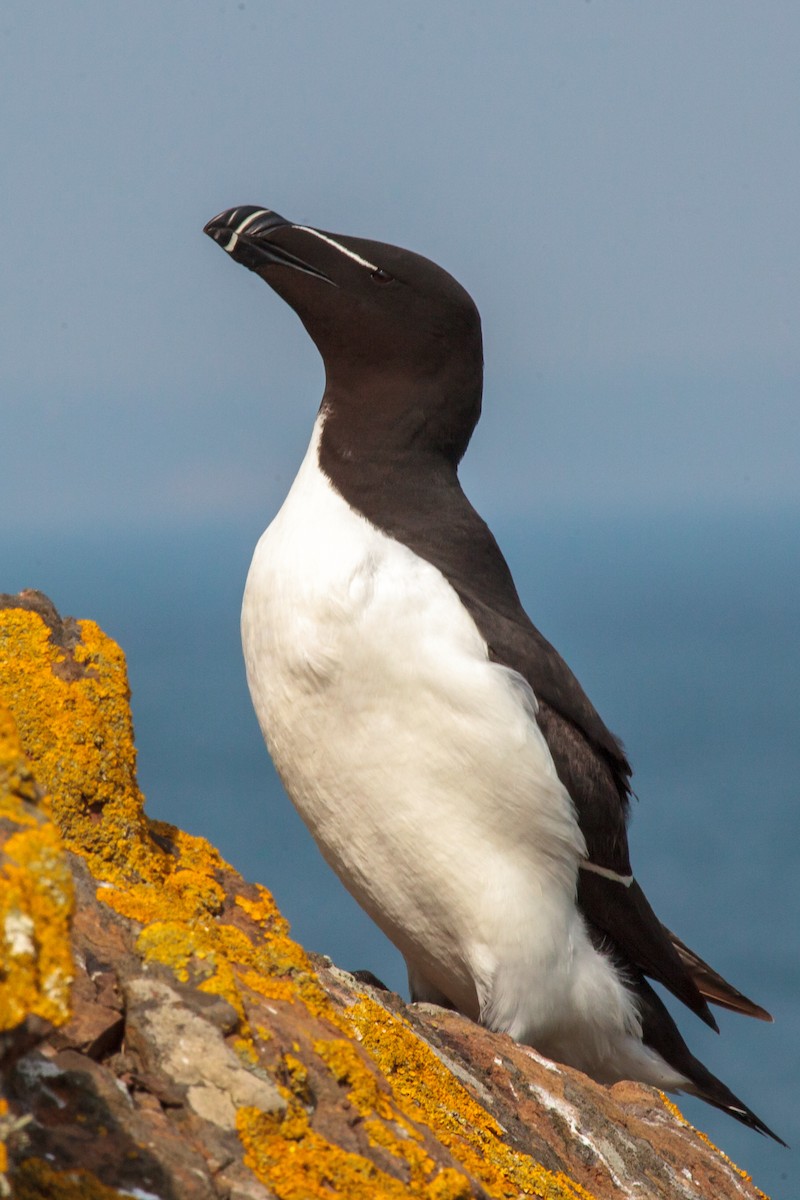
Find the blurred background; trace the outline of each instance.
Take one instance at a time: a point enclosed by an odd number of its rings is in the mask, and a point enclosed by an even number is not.
[[[798,962],[798,710],[800,350],[800,124],[797,119],[798,6],[785,2],[675,0],[667,7],[622,0],[508,0],[499,7],[462,0],[340,0],[103,3],[5,0],[0,18],[3,220],[0,340],[1,590],[44,589],[63,613],[97,619],[128,653],[141,778],[151,814],[208,837],[245,876],[271,887],[300,941],[348,968],[368,968],[404,992],[403,963],[328,871],[275,779],[247,697],[238,639],[239,602],[253,545],[283,499],[304,451],[322,389],[322,365],[294,314],[253,275],[233,265],[200,231],[212,214],[237,204],[260,204],[320,228],[402,244],[438,260],[471,291],[483,315],[486,361],[485,413],[461,473],[466,489],[505,549],[531,617],[567,658],[609,726],[624,739],[637,774],[632,840],[637,873],[664,922],[777,1017],[773,1027],[721,1014],[722,1038],[681,1017],[693,1050],[791,1144],[800,1145],[800,966]],[[796,1157],[691,1100],[685,1111],[777,1200],[795,1196]]]

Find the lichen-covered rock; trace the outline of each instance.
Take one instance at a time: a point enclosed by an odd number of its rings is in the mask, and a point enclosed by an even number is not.
[[[408,1197],[442,1200],[536,1196],[555,1200],[753,1198],[762,1195],[657,1093],[628,1083],[607,1089],[451,1012],[403,1005],[400,998],[370,987],[298,947],[266,889],[245,883],[205,841],[146,818],[138,788],[124,656],[91,621],[62,620],[45,596],[0,597],[0,1052],[4,1057],[0,1106],[0,1193],[30,1200],[103,1200],[131,1194],[169,1200],[385,1200]]]
[[[23,750],[11,712],[4,706],[0,689],[0,1049],[0,1054],[9,1052],[12,1041],[19,1046],[21,1025],[43,1020],[58,1025],[66,1020],[69,1010],[69,990],[73,972],[69,943],[69,925],[73,896],[71,877],[59,833]],[[1,647],[0,658],[5,658],[5,647]]]

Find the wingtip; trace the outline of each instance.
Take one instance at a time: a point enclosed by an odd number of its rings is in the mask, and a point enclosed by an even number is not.
[[[691,1086],[683,1089],[723,1112],[747,1127],[789,1149],[788,1144],[732,1092],[730,1088],[714,1075],[701,1063],[691,1055],[688,1065],[690,1070]]]
[[[688,1075],[692,1082],[691,1088],[685,1088],[699,1098],[722,1111],[749,1128],[787,1148],[787,1143],[778,1135],[724,1083],[695,1058],[690,1055]]]
[[[643,1041],[686,1080],[678,1090],[691,1094],[729,1115],[741,1123],[786,1147],[784,1140],[768,1126],[722,1081],[691,1053],[671,1015],[660,998],[641,975],[637,981],[637,990],[642,1020]]]
[[[706,1002],[749,1017],[772,1023],[774,1019],[769,1012],[745,995],[725,979],[669,929],[663,925],[664,930],[699,992]]]
[[[731,1108],[726,1110],[733,1117],[762,1135],[771,1139],[788,1150],[790,1148],[788,1144],[753,1113],[751,1109],[744,1108],[742,1113],[735,1109]]]

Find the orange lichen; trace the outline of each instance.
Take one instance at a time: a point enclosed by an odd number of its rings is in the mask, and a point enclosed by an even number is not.
[[[6,1011],[0,986],[0,1025],[27,1009],[57,1018],[63,1009],[69,962],[56,956],[57,942],[66,948],[70,895],[60,844],[52,824],[33,810],[40,794],[32,775],[51,797],[52,815],[67,848],[82,856],[99,885],[97,897],[119,914],[140,924],[136,946],[143,960],[168,966],[179,978],[226,999],[240,1017],[235,1048],[244,1063],[255,1064],[259,1052],[248,1019],[254,996],[302,1006],[317,1023],[311,1049],[346,1094],[385,1168],[327,1139],[312,1125],[308,1065],[295,1053],[280,1056],[277,1070],[287,1107],[282,1115],[241,1107],[236,1120],[247,1164],[280,1200],[388,1200],[413,1196],[425,1200],[464,1200],[475,1193],[477,1180],[490,1197],[539,1196],[554,1200],[593,1200],[586,1189],[508,1146],[498,1122],[478,1103],[404,1021],[365,996],[343,1014],[335,1008],[266,889],[235,895],[235,878],[219,853],[204,840],[146,818],[138,785],[123,652],[90,621],[79,622],[80,641],[68,652],[57,646],[46,623],[35,611],[0,609],[0,691],[17,721],[22,749],[0,757],[0,781],[15,798],[19,820],[1,864],[13,886],[3,889],[41,927],[46,920],[55,931],[51,943],[42,935],[35,973],[21,961],[25,1002]],[[22,1200],[45,1193],[61,1200],[109,1200],[118,1194],[83,1172],[56,1172],[39,1160],[29,1159],[15,1183]],[[454,1166],[439,1170],[427,1148],[437,1142],[448,1151]],[[270,1040],[272,1033],[258,1026],[258,1044]],[[0,749],[8,726],[0,712]],[[24,921],[16,944],[24,951]]]
[[[364,1048],[382,1071],[407,1118],[430,1129],[436,1138],[471,1175],[480,1180],[489,1195],[500,1198],[519,1194],[546,1197],[550,1200],[593,1200],[590,1193],[561,1173],[548,1171],[529,1157],[509,1147],[502,1137],[502,1129],[487,1111],[479,1105],[425,1043],[415,1035],[407,1023],[365,996],[346,1013]]]
[[[338,1013],[317,979],[305,952],[289,936],[288,927],[266,889],[235,897],[236,905],[252,925],[252,933],[221,919],[226,901],[219,875],[228,867],[209,843],[145,818],[137,782],[124,655],[92,622],[82,622],[70,669],[63,669],[68,657],[52,640],[46,623],[35,613],[14,609],[0,611],[0,683],[19,719],[22,742],[52,800],[53,813],[68,847],[84,857],[99,885],[97,897],[120,914],[141,924],[136,946],[143,959],[169,966],[177,977],[228,999],[241,1019],[237,1051],[251,1063],[257,1053],[246,1016],[250,994],[298,1004],[336,1030],[357,1036],[390,1083],[387,1091],[359,1049],[340,1037],[316,1040],[313,1047],[364,1120],[369,1140],[397,1159],[399,1179],[381,1170],[373,1163],[324,1139],[310,1124],[302,1102],[300,1059],[283,1057],[283,1070],[295,1090],[284,1088],[289,1108],[281,1118],[243,1108],[238,1121],[249,1164],[282,1200],[317,1196],[369,1197],[418,1196],[434,1200],[457,1200],[473,1191],[467,1176],[454,1169],[438,1170],[423,1146],[419,1126],[426,1125],[493,1197],[509,1196],[527,1188],[528,1194],[575,1200],[589,1194],[504,1146],[500,1128],[403,1023],[366,998],[345,1016]]]
[[[470,1177],[478,1180],[489,1195],[499,1200],[521,1194],[557,1200],[592,1200],[590,1193],[561,1174],[548,1171],[504,1142],[500,1126],[469,1094],[405,1022],[365,997],[345,1014],[362,1044],[381,1069],[390,1088],[379,1079],[357,1045],[342,1039],[315,1039],[313,1049],[339,1084],[347,1088],[347,1097],[363,1119],[370,1143],[398,1158],[403,1184],[357,1155],[331,1144],[312,1128],[306,1109],[307,1069],[292,1055],[283,1055],[282,1074],[288,1086],[281,1089],[289,1107],[284,1115],[264,1117],[253,1110],[240,1110],[238,1127],[246,1152],[246,1162],[281,1200],[323,1196],[404,1196],[441,1200],[454,1200],[474,1194]],[[439,1170],[422,1144],[421,1126],[425,1126],[463,1168]]]
[[[337,1082],[348,1089],[348,1099],[365,1119],[365,1129],[372,1145],[379,1146],[404,1162],[408,1171],[410,1184],[418,1189],[425,1189],[435,1168],[433,1160],[418,1143],[422,1141],[422,1135],[404,1115],[384,1081],[377,1076],[357,1045],[341,1039],[326,1040],[318,1039],[313,1044],[313,1048]]]
[[[120,648],[91,621],[79,622],[82,641],[74,648],[74,671],[64,671],[68,655],[52,641],[48,625],[36,612],[10,608],[0,611],[0,694],[15,717],[21,743],[38,781],[51,798],[53,816],[67,847],[89,859],[95,877],[103,879],[114,873],[131,879],[151,843],[135,774],[135,755],[125,660]]]
[[[305,1107],[312,1107],[314,1101],[309,1080],[309,1071],[306,1065],[292,1053],[286,1053],[281,1057],[280,1070],[280,1075],[284,1081],[285,1090],[282,1092],[285,1096],[289,1093]]]
[[[123,915],[144,924],[169,914],[173,921],[190,921],[219,915],[224,903],[224,891],[212,875],[183,868],[182,862],[155,851],[151,860],[143,864],[150,878],[140,883],[132,882],[126,887],[123,882],[113,887],[105,886],[97,897]]]
[[[18,825],[35,826],[38,822],[37,814],[26,806],[39,804],[40,795],[30,763],[22,750],[16,725],[10,710],[0,702],[0,817],[9,817]]]
[[[385,1119],[392,1119],[395,1115],[395,1108],[385,1087],[381,1087],[376,1076],[367,1066],[356,1044],[340,1039],[326,1040],[318,1039],[313,1042],[313,1050],[323,1061],[337,1082],[348,1087],[348,1097],[362,1116],[375,1116]]]
[[[48,822],[39,828],[22,831],[10,837],[3,848],[3,860],[0,864],[0,955],[3,965],[3,976],[0,985],[0,1029],[12,1029],[31,1013],[57,1025],[64,1023],[69,1017],[70,984],[74,975],[69,940],[69,920],[73,905],[72,882],[57,832]]]
[[[4,1127],[8,1118],[8,1102],[0,1096],[0,1195],[2,1195],[2,1188],[7,1185],[6,1173],[8,1169],[8,1151],[5,1139],[6,1132]]]
[[[169,966],[180,980],[195,979],[203,990],[224,996],[241,1016],[243,1037],[249,1038],[243,997],[248,988],[276,999],[302,1002],[317,1015],[329,1017],[336,1025],[336,1013],[316,980],[305,953],[288,937],[288,927],[265,888],[258,889],[255,898],[237,897],[237,903],[254,924],[253,938],[236,926],[219,921],[226,897],[218,875],[231,869],[207,841],[145,817],[135,769],[136,762],[124,654],[90,620],[78,623],[82,641],[74,647],[72,670],[64,670],[68,655],[52,641],[49,627],[37,613],[21,609],[0,609],[0,690],[17,716],[22,743],[36,769],[37,777],[51,795],[53,814],[68,848],[84,857],[99,885],[97,898],[120,914],[143,925],[137,945],[143,958]],[[14,778],[24,778],[19,767]]]
[[[68,1020],[73,969],[69,939],[69,923],[73,902],[72,881],[58,832],[48,817],[47,805],[41,801],[30,765],[23,753],[11,714],[0,704],[0,813],[9,832],[0,856],[0,1031],[13,1028],[32,1014],[59,1025]]]
[[[269,932],[285,935],[289,933],[289,924],[280,912],[268,890],[260,885],[256,885],[257,900],[240,895],[236,896],[236,904],[257,924]]]
[[[98,898],[122,915],[142,924],[138,945],[144,958],[168,965],[181,980],[200,976],[202,989],[224,996],[241,1016],[243,1036],[248,1037],[243,992],[259,983],[261,993],[271,988],[285,1000],[302,1000],[315,1014],[337,1018],[302,949],[288,937],[288,928],[266,889],[258,889],[255,899],[237,897],[240,906],[254,924],[252,939],[239,927],[219,921],[226,897],[218,875],[230,869],[210,843],[160,822],[147,822],[136,778],[136,763],[125,660],[120,648],[91,621],[78,622],[81,639],[68,656],[52,639],[50,628],[37,612],[14,608],[0,610],[0,690],[17,720],[22,746],[35,767],[37,778],[52,798],[52,812],[67,848],[84,857],[98,885]],[[34,820],[29,845],[19,840],[11,845],[16,857],[10,867],[23,873],[30,892],[34,845],[44,837]],[[7,753],[7,776],[36,794],[19,747],[16,760]],[[47,976],[50,1000],[57,999],[53,954]],[[54,919],[52,929],[66,947],[66,911],[60,925]],[[13,1020],[30,1003],[28,987],[8,1019]],[[52,854],[46,865],[53,885],[60,879]],[[6,892],[11,905],[20,888]],[[26,925],[16,933],[21,948]],[[51,1002],[47,1015],[58,1016]]]
[[[296,1104],[280,1117],[252,1108],[241,1108],[237,1115],[237,1128],[245,1149],[245,1162],[261,1181],[282,1200],[408,1200],[412,1196],[426,1200],[464,1200],[472,1194],[468,1181],[453,1171],[444,1171],[422,1189],[390,1175],[362,1156],[334,1145],[312,1129],[304,1109]]]

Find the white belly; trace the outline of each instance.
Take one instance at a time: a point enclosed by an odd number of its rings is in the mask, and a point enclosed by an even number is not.
[[[610,964],[593,950],[574,902],[577,865],[586,850],[570,800],[558,778],[547,745],[534,719],[535,697],[521,677],[488,659],[486,644],[452,588],[438,571],[353,512],[318,468],[315,437],[286,502],[256,547],[245,592],[241,624],[248,681],[259,722],[283,783],[327,860],[350,891],[404,955],[411,969],[470,1015],[547,1049],[586,1009],[611,1007],[617,1032],[637,1021]]]

